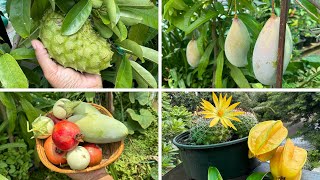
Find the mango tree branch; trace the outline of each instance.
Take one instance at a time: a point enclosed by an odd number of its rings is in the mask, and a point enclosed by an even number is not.
[[[282,81],[283,69],[284,51],[285,44],[286,30],[286,25],[288,12],[289,8],[290,0],[282,0],[281,3],[280,25],[279,35],[278,50],[278,52],[277,69],[276,84],[276,88],[282,88]]]

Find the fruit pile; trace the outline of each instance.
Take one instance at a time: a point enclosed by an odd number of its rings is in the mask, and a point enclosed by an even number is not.
[[[102,113],[90,104],[78,101],[73,102],[67,99],[59,99],[54,105],[52,111],[45,116],[41,116],[34,120],[31,131],[34,133],[34,138],[45,139],[44,146],[45,155],[52,164],[62,166],[60,167],[66,167],[66,163],[72,170],[81,170],[98,165],[102,162],[103,155],[102,148],[98,145],[121,141],[127,136],[128,130],[124,124],[117,120]]]

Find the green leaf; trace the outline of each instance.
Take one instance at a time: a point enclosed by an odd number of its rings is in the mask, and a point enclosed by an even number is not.
[[[315,6],[307,0],[299,0],[304,7],[302,8],[309,10],[307,11],[309,15],[310,14],[310,16],[310,17],[319,23],[320,23],[320,13],[318,13],[318,11],[316,7],[317,6]],[[312,13],[311,15],[310,12]],[[318,2],[319,4],[319,1]]]
[[[262,180],[265,178],[263,177],[269,176],[267,175],[271,172],[255,172],[253,173],[249,176],[248,176],[246,180]]]
[[[197,11],[203,4],[203,2],[197,2],[199,3],[195,3],[188,11],[187,10],[184,16],[184,25],[186,29],[190,24],[190,20],[193,15],[194,15],[195,11]]]
[[[138,76],[139,80],[143,80],[143,82],[147,84],[151,87],[153,88],[157,88],[157,82],[150,72],[148,71],[143,67],[139,64],[134,61],[130,61],[131,65],[132,66],[135,73],[137,73],[134,75]],[[137,80],[136,77],[135,79]]]
[[[123,10],[120,13],[120,20],[127,26],[131,26],[141,23],[143,20],[144,19],[140,16],[130,12],[131,11],[127,11]]]
[[[208,180],[223,180],[223,179],[219,171],[216,167],[209,167],[208,172]]]
[[[51,5],[52,10],[55,11],[55,0],[49,0],[49,1]]]
[[[28,88],[28,81],[25,75],[21,69],[19,65],[15,59],[9,54],[5,54],[1,56],[0,57],[0,81],[3,87],[6,88]]]
[[[128,33],[127,29],[125,25],[122,21],[119,21],[117,25],[118,28],[120,32],[121,36],[119,37],[120,41],[122,41],[126,39],[128,35]]]
[[[202,76],[204,72],[205,72],[209,62],[210,55],[213,49],[215,43],[213,42],[211,42],[206,49],[200,60],[198,68],[198,78],[201,79],[202,79]]]
[[[24,98],[21,97],[19,102],[20,102],[21,105],[23,110],[25,113],[29,122],[31,123],[38,117],[43,114],[45,114],[42,111],[34,107],[29,101]]]
[[[26,146],[26,144],[24,143],[6,143],[8,144],[0,145],[0,151],[11,148],[22,148],[20,147],[25,148]]]
[[[113,31],[100,20],[99,20],[95,18],[94,19],[94,26],[100,34],[103,37],[108,39],[109,38],[113,35]]]
[[[83,25],[87,20],[91,12],[92,8],[92,4],[90,0],[82,0],[75,5],[72,8],[67,14],[64,20],[63,19],[62,28],[61,26],[62,35],[71,35],[77,32]]]
[[[6,114],[8,122],[8,131],[9,133],[13,133],[15,128],[16,123],[17,113],[16,104],[11,94],[12,93],[5,92],[1,92],[0,95],[0,100],[2,103],[6,108]]]
[[[230,70],[230,74],[233,79],[240,88],[251,88],[251,87],[248,81],[240,69],[237,67],[228,62],[226,62],[226,63]]]
[[[132,119],[132,120],[136,121],[140,124],[143,129],[145,129],[149,127],[152,123],[152,122],[156,121],[156,119],[149,110],[145,109],[140,109],[140,115],[135,113],[136,112],[132,109],[130,108],[129,107],[126,111]]]
[[[9,180],[7,178],[0,174],[0,179],[5,180]]]
[[[139,9],[126,7],[121,9],[127,11],[136,16],[142,17],[142,21],[141,23],[147,26],[151,27],[155,29],[158,29],[158,8],[156,7],[151,8],[153,9]]]
[[[137,101],[138,99],[139,104],[143,106],[148,104],[150,101],[150,93],[148,92],[129,92],[129,98],[131,103],[134,103],[136,99]]]
[[[28,132],[27,125],[28,121],[25,115],[23,114],[25,113],[20,112],[17,119],[20,127],[20,132],[24,140],[28,145],[30,147],[34,147],[35,143],[35,141],[30,138],[34,135],[33,134],[32,132]]]
[[[157,64],[158,64],[158,53],[159,55],[158,51],[157,51],[153,49],[142,46],[140,46],[142,50],[143,54],[143,58],[144,57],[149,60]]]
[[[146,44],[145,43],[148,37],[147,33],[148,34],[150,29],[151,28],[147,26],[142,24],[139,24],[131,26],[129,31],[128,38],[129,39],[133,41],[134,41],[140,45]]]
[[[31,4],[31,0],[13,0],[11,1],[10,10],[10,20],[16,32],[23,38],[25,38],[29,36],[30,35],[31,25],[32,21],[31,20],[30,10]]]
[[[10,52],[10,54],[13,58],[17,60],[28,59],[34,59],[36,58],[34,49],[22,48],[17,48],[19,49],[15,49]]]
[[[120,42],[116,42],[116,44],[127,50],[132,53],[144,62],[143,53],[141,46],[135,42],[131,40],[127,39],[124,40]]]
[[[0,55],[2,55],[6,53],[10,53],[11,49],[9,45],[6,43],[4,44],[0,44]]]
[[[120,18],[120,11],[118,6],[115,2],[115,0],[103,0],[104,4],[106,7],[109,17],[110,21],[111,21],[111,25],[112,27],[116,26]]]
[[[41,20],[45,12],[45,11],[49,5],[49,1],[47,0],[34,0],[34,1],[31,8],[31,18],[32,16],[33,20],[39,21],[37,20]]]
[[[67,14],[69,11],[75,4],[74,0],[66,0],[68,1],[64,0],[55,0],[55,3],[64,14]]]
[[[122,60],[118,70],[116,79],[115,83],[115,87],[118,88],[131,88],[132,86],[132,79],[133,81],[132,74],[132,68],[129,60],[128,60],[125,55]]]
[[[115,0],[117,5],[120,7],[123,6],[121,7],[125,7],[142,8],[150,8],[154,7],[154,4],[149,0]]]
[[[223,87],[222,78],[223,69],[224,63],[224,51],[221,51],[218,56],[217,58],[217,62],[216,73],[215,82],[216,88],[221,88]]]
[[[218,12],[214,11],[207,11],[207,12],[202,14],[201,16],[197,18],[197,20],[193,22],[193,23],[189,25],[191,26],[187,26],[189,27],[185,29],[185,33],[188,34],[190,33],[197,28],[208,21],[212,20],[210,19],[214,19],[218,16]]]
[[[262,28],[262,26],[255,18],[250,15],[246,14],[238,14],[239,19],[241,19],[246,26],[249,32],[253,35],[254,39],[257,39]]]

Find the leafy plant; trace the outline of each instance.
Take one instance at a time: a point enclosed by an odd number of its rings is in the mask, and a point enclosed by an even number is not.
[[[269,17],[271,10],[271,6],[270,1],[266,0],[260,1],[248,1],[242,0],[223,2],[225,1],[193,1],[181,0],[177,1],[167,0],[163,2],[163,15],[165,19],[163,27],[164,31],[162,49],[163,47],[163,65],[162,69],[164,86],[172,88],[183,88],[187,87],[194,88],[210,87],[223,88],[232,88],[236,87],[245,88],[257,88],[270,87],[261,84],[255,78],[252,67],[252,59],[250,55],[248,57],[248,66],[241,68],[236,67],[229,63],[224,55],[224,44],[225,38],[235,13],[237,13],[238,18],[242,20],[249,32],[252,40],[250,49],[248,54],[252,54],[255,42],[263,25]],[[192,39],[197,41],[197,46],[201,55],[198,67],[193,68],[188,65],[186,55],[186,49],[188,42]],[[306,8],[310,16],[316,14],[312,18],[319,22],[320,18],[315,7],[305,0],[301,0],[301,7]],[[276,0],[275,13],[279,15],[280,11],[280,2]],[[294,3],[290,5],[296,6]]]
[[[94,27],[99,35],[112,44],[112,49],[114,53],[112,61],[113,66],[101,72],[106,87],[127,88],[136,87],[145,88],[149,87],[154,88],[158,87],[156,79],[157,75],[158,53],[155,49],[157,49],[158,9],[156,6],[157,1],[150,1],[144,0],[140,1],[134,0],[130,1],[114,0],[109,1],[105,0],[100,1],[102,5],[99,7],[90,0],[72,0],[62,1],[40,0],[12,0],[7,2],[7,10],[11,22],[18,35],[14,40],[14,44],[11,48],[8,44],[0,44],[0,82],[2,87],[7,88],[22,88],[33,87],[37,88],[41,87],[46,88],[50,86],[44,77],[41,69],[35,59],[35,55],[34,51],[31,47],[30,40],[39,38],[39,30],[41,27],[41,19],[46,11],[53,11],[60,12],[66,16],[62,23],[62,34],[68,36],[76,33],[88,19],[92,22]]]

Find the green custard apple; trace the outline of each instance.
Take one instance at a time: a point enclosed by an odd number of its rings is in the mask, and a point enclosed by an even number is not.
[[[103,38],[96,33],[93,29],[88,19],[78,32],[72,35],[68,36],[62,35],[61,28],[64,17],[60,14],[56,12],[49,12],[44,15],[41,23],[40,36],[42,42],[47,49],[50,56],[56,61],[60,64],[65,67],[70,67],[78,71],[83,72],[94,74],[100,74],[100,71],[105,69],[111,66],[110,62],[112,59],[113,53],[111,50],[110,44]]]

